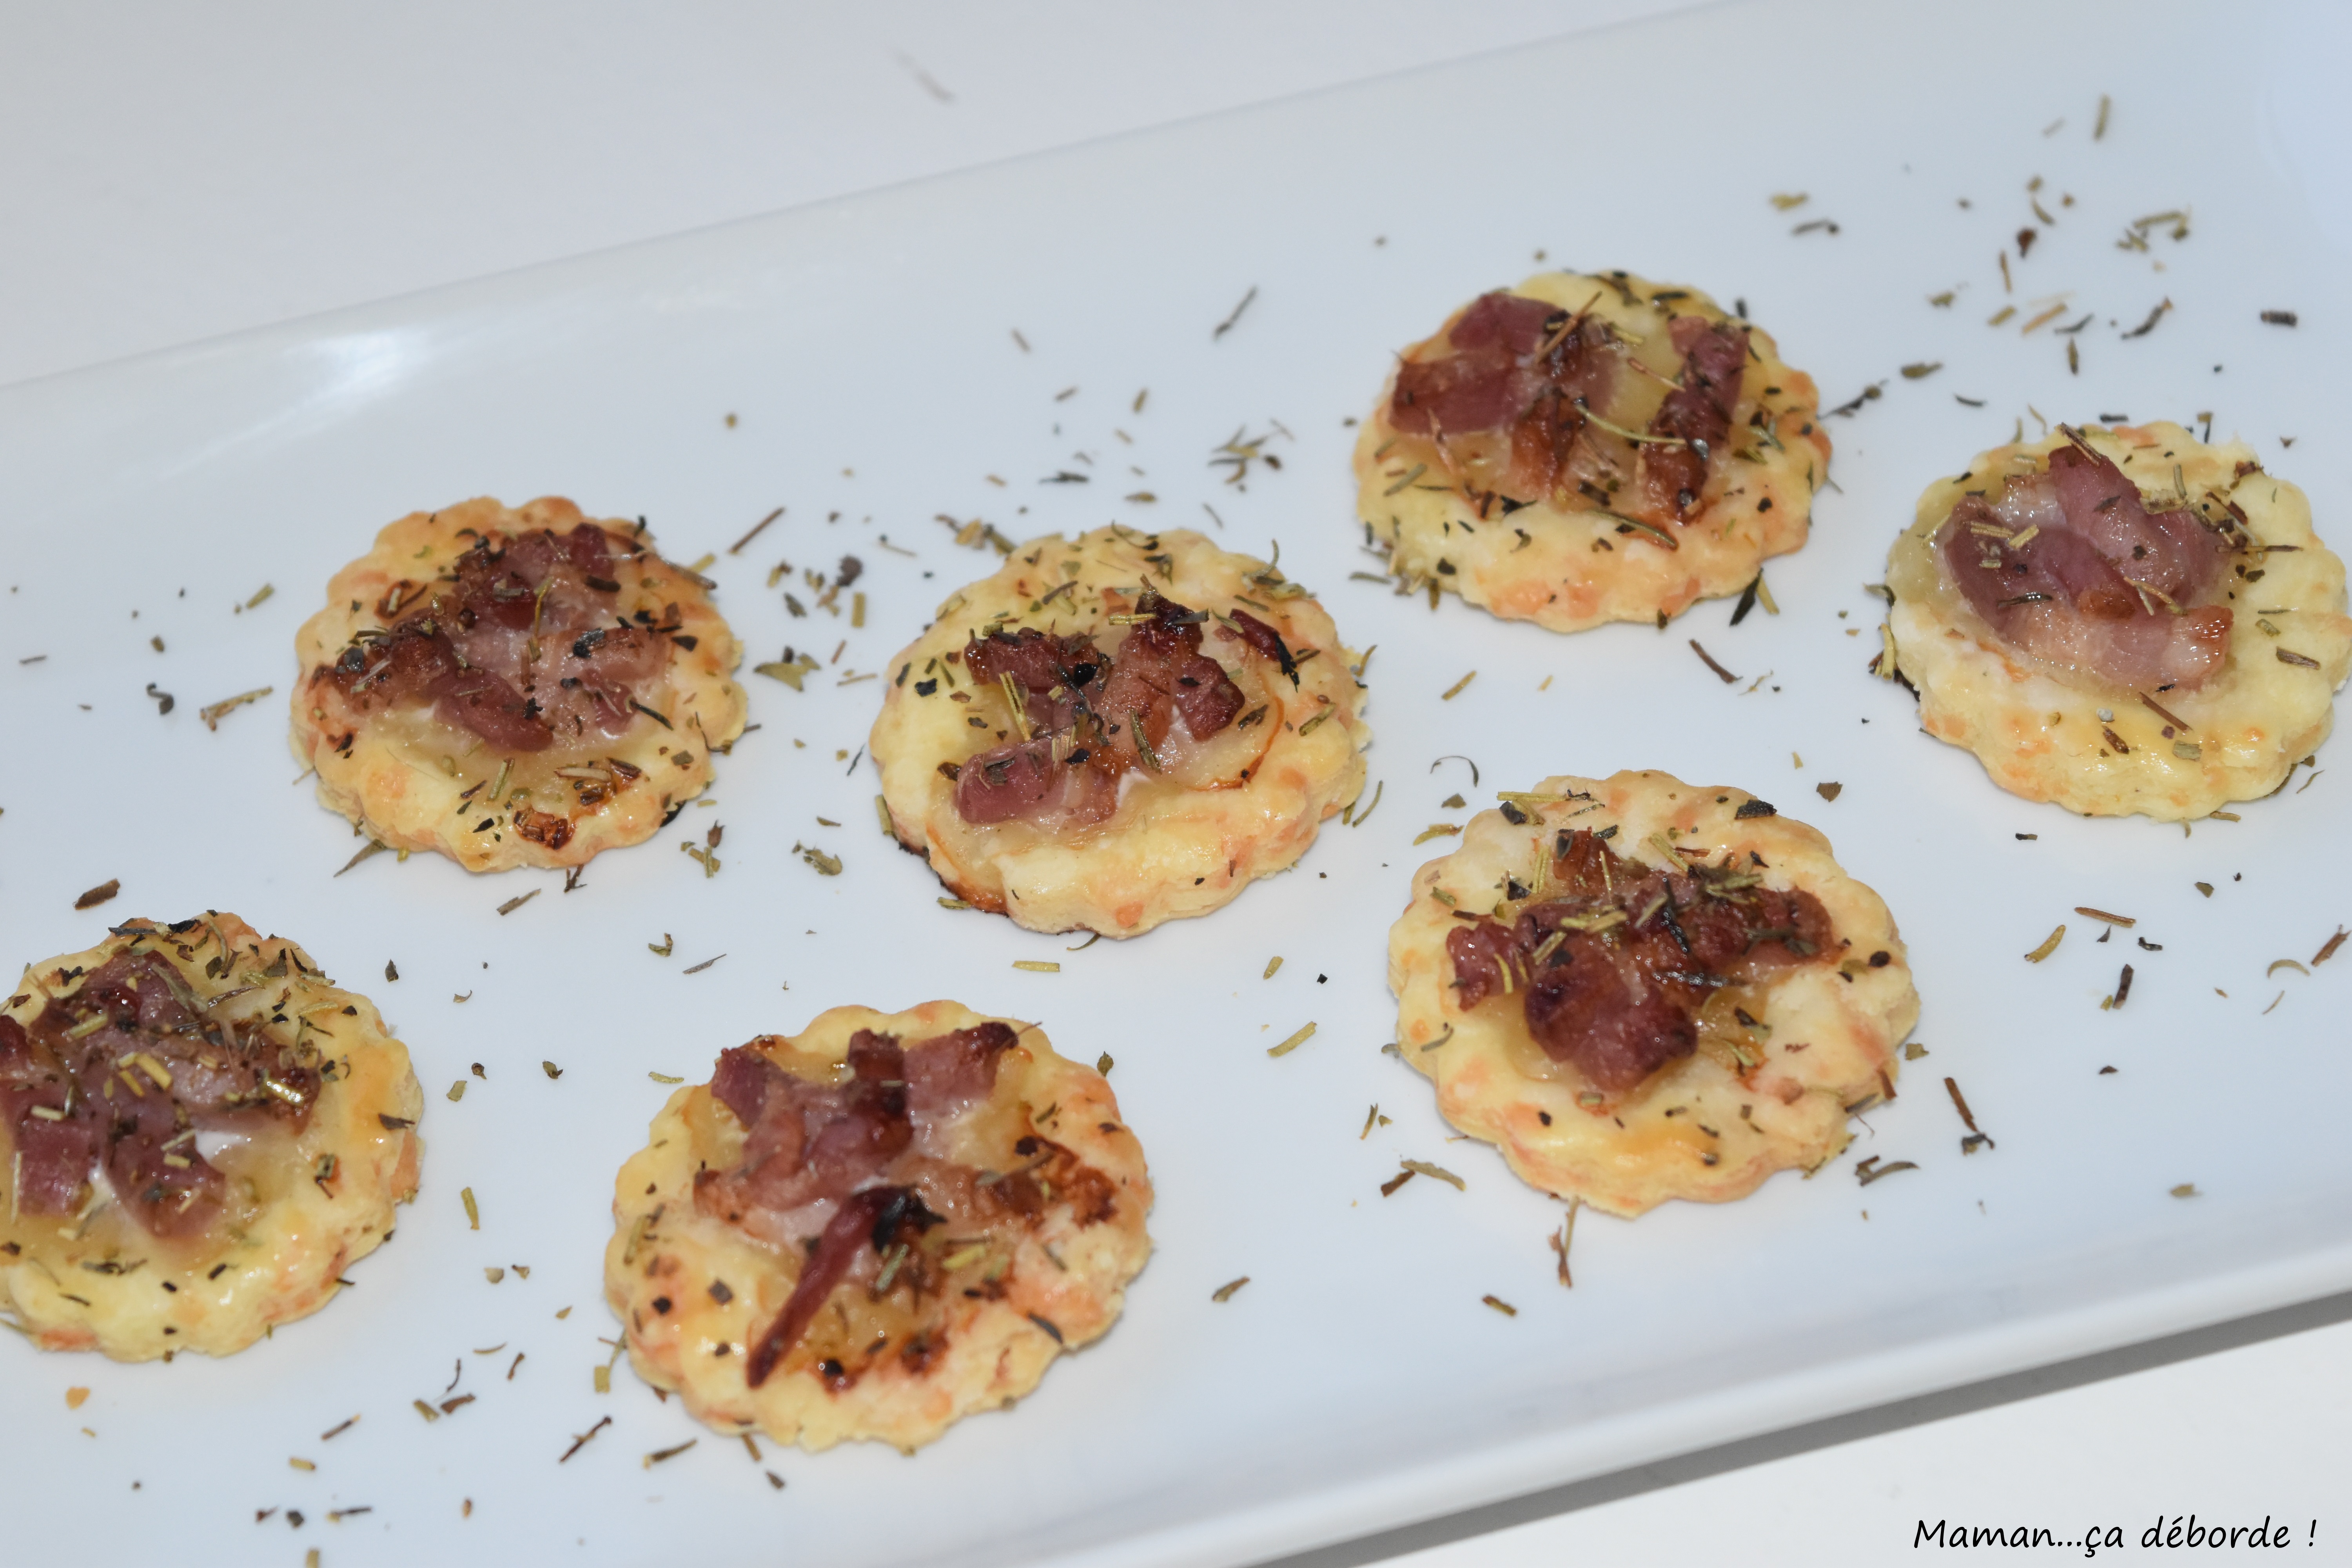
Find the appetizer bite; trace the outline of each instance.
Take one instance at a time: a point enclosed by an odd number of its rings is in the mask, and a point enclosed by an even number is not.
[[[547,497],[513,510],[486,498],[390,523],[369,552],[331,579],[325,605],[298,634],[298,656],[307,674],[292,698],[292,750],[318,773],[318,798],[387,848],[438,850],[472,871],[581,866],[603,849],[643,841],[712,779],[711,752],[728,747],[744,727],[745,694],[728,676],[741,658],[738,643],[709,601],[707,581],[655,555],[643,523],[586,521],[570,500]]]
[[[165,926],[133,919],[98,947],[30,966],[0,1014],[0,1165],[9,1184],[5,1222],[0,1225],[0,1308],[43,1349],[99,1351],[118,1361],[146,1361],[189,1350],[224,1356],[328,1302],[345,1270],[391,1235],[395,1206],[415,1194],[422,1094],[402,1046],[365,997],[336,988],[292,942],[258,935],[236,916],[214,912]]]
[[[1874,668],[1916,690],[1927,731],[1973,752],[2002,789],[2084,814],[2185,820],[2273,792],[2330,731],[2333,695],[2352,667],[2344,564],[2315,534],[2304,492],[2267,473],[2244,444],[2205,445],[2172,423],[2140,426],[2060,428],[2044,440],[1979,453],[1962,475],[1930,485],[1888,560],[1888,647]]]
[[[1412,900],[1390,934],[1390,984],[1400,1000],[1398,1047],[1403,1059],[1435,1080],[1441,1114],[1462,1131],[1497,1145],[1516,1173],[1536,1186],[1629,1217],[1674,1197],[1713,1202],[1743,1197],[1778,1169],[1817,1167],[1845,1147],[1849,1114],[1894,1090],[1895,1048],[1916,1023],[1919,1007],[1902,940],[1878,895],[1840,869],[1823,836],[1738,789],[1689,786],[1660,772],[1622,773],[1603,781],[1556,776],[1472,819],[1458,849],[1414,874]]]
[[[1811,495],[1827,472],[1831,450],[1811,377],[1781,363],[1772,338],[1694,289],[1663,287],[1622,271],[1597,276],[1548,272],[1467,304],[1434,336],[1406,350],[1358,441],[1359,514],[1406,590],[1450,591],[1498,616],[1570,632],[1620,619],[1664,623],[1698,599],[1739,592],[1757,578],[1763,559],[1797,550],[1807,539]]]
[[[998,573],[951,595],[929,630],[891,661],[898,672],[869,739],[893,831],[959,899],[1042,932],[1086,929],[1119,938],[1223,906],[1254,879],[1288,868],[1362,786],[1368,733],[1351,655],[1319,604],[1270,564],[1223,551],[1190,531],[1148,534],[1113,525],[1068,541],[1052,534],[1021,546]]]
[[[1107,1331],[1150,1248],[1143,1224],[1153,1196],[1141,1152],[1102,1075],[1055,1055],[1040,1029],[938,1001],[891,1016],[852,1005],[824,1012],[798,1037],[764,1036],[721,1054],[710,1083],[678,1090],[651,1124],[649,1145],[621,1167],[605,1266],[606,1300],[625,1325],[633,1366],[648,1384],[679,1393],[697,1419],[728,1434],[757,1430],[815,1451],[846,1439],[875,1438],[911,1453],[963,1415],[1009,1404],[1034,1388],[1052,1359]]]

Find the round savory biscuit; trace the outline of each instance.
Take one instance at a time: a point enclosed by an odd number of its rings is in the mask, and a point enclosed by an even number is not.
[[[1896,1047],[1917,1020],[1918,1002],[1901,937],[1879,896],[1841,870],[1823,835],[1736,788],[1691,786],[1660,772],[1624,772],[1604,780],[1556,776],[1472,819],[1457,849],[1414,873],[1412,901],[1390,934],[1390,985],[1400,1000],[1398,1052],[1435,1083],[1441,1114],[1462,1131],[1497,1145],[1515,1172],[1537,1187],[1630,1218],[1671,1197],[1719,1203],[1746,1195],[1776,1170],[1816,1167],[1845,1147],[1850,1112],[1893,1089]],[[1705,921],[1730,921],[1728,953],[1779,950],[1719,989],[1683,990],[1684,1043],[1627,1067],[1574,1039],[1539,1044],[1532,1019],[1554,954],[1571,971],[1559,931],[1583,933],[1601,964],[1648,963],[1653,994],[1704,963]],[[1575,859],[1613,867],[1611,897],[1574,899],[1558,878]],[[1494,933],[1503,967],[1469,973],[1479,930]],[[1665,970],[1638,955],[1643,939],[1680,950]],[[1622,1021],[1583,998],[1596,1037]],[[1555,933],[1529,948],[1504,946],[1512,930]],[[1572,1016],[1580,999],[1551,991],[1542,999]],[[1801,905],[1788,929],[1738,931],[1745,920],[1776,927]]]
[[[1358,797],[1370,736],[1351,655],[1321,605],[1272,566],[1181,530],[1149,535],[1115,525],[1068,540],[1051,534],[1019,546],[999,572],[950,595],[930,628],[889,663],[898,673],[869,737],[894,833],[961,900],[1033,930],[1133,936],[1171,918],[1206,914],[1230,901],[1253,880],[1289,868],[1313,842],[1321,823]],[[1008,673],[973,676],[971,658],[1036,660],[1031,685]],[[1222,694],[1200,737],[1178,721],[1184,703]],[[988,794],[993,778],[998,796],[1034,780],[1038,798],[1003,803]]]
[[[652,1122],[648,1145],[620,1168],[605,1289],[640,1377],[680,1395],[698,1420],[729,1434],[758,1431],[814,1451],[864,1437],[912,1452],[964,1415],[1008,1405],[1034,1388],[1053,1357],[1108,1330],[1150,1250],[1144,1222],[1153,1196],[1140,1148],[1102,1074],[1056,1056],[1041,1029],[940,1000],[893,1015],[852,1005],[824,1011],[798,1037],[761,1037],[721,1057],[712,1083],[677,1090]]]
[[[416,1192],[422,1093],[403,1047],[365,997],[336,987],[293,942],[259,936],[236,916],[213,911],[166,926],[133,919],[97,947],[30,966],[0,1015],[0,1164],[10,1188],[0,1239],[0,1307],[43,1349],[97,1350],[119,1361],[147,1361],[190,1350],[224,1356],[327,1304],[349,1267],[391,1237],[396,1206]]]
[[[1995,783],[2014,795],[2092,816],[2143,815],[2164,821],[2198,819],[2230,803],[2272,795],[2330,732],[2333,695],[2352,670],[2352,617],[2347,619],[2345,565],[2314,533],[2309,504],[2300,489],[2266,472],[2244,443],[2204,444],[2177,425],[2160,422],[2143,426],[2093,427],[1979,453],[1963,474],[1930,484],[1888,559],[1887,584],[1894,600],[1885,624],[1895,667],[1917,693],[1925,730],[1977,755]],[[2000,500],[2006,480],[2047,476],[2055,454],[2085,451],[2114,464],[2158,515],[2202,515],[2232,547],[2203,599],[2229,612],[2213,642],[2211,673],[2193,686],[2154,678],[2137,685],[2104,679],[2095,670],[2039,657],[2000,635],[1959,588],[1937,538],[1959,505],[1975,494]],[[1991,563],[2032,542],[1996,521],[1969,531]],[[2192,608],[2154,603],[2147,619]]]
[[[710,601],[709,582],[656,555],[642,522],[586,520],[570,500],[548,497],[511,510],[488,498],[405,517],[383,528],[371,552],[333,576],[324,606],[298,633],[291,747],[317,773],[319,799],[385,847],[439,851],[473,871],[580,866],[604,849],[644,841],[713,778],[711,752],[727,749],[744,728],[746,695],[730,678],[741,650]]]
[[[1737,593],[1757,580],[1763,561],[1805,543],[1812,494],[1827,475],[1831,452],[1811,377],[1780,362],[1773,338],[1690,288],[1661,286],[1621,271],[1600,277],[1553,271],[1466,304],[1435,335],[1405,350],[1360,434],[1355,452],[1359,514],[1405,591],[1451,592],[1498,616],[1570,632],[1619,620],[1664,622],[1702,598]]]

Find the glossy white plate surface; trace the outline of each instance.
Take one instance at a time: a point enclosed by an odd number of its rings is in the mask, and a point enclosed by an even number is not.
[[[686,1550],[828,1563],[1237,1563],[1848,1408],[2352,1286],[2352,1223],[2330,1097],[2345,960],[2296,975],[2345,913],[2337,776],[2194,829],[2078,820],[2000,795],[1969,756],[1917,734],[1906,695],[1866,676],[1885,549],[1927,480],[2044,416],[2211,417],[2310,493],[2325,536],[2352,499],[2329,446],[2347,417],[2335,258],[2277,137],[2277,42],[2153,6],[2131,20],[1987,5],[1954,37],[1870,5],[1735,6],[1414,75],[0,391],[1,690],[14,739],[0,794],[0,933],[19,963],[89,944],[108,921],[224,908],[291,937],[385,1008],[428,1088],[423,1194],[327,1311],[231,1360],[135,1368],[0,1345],[12,1546],[43,1561],[550,1561],[647,1563]],[[595,1394],[611,1176],[668,1091],[647,1072],[703,1077],[719,1049],[849,1000],[894,1008],[937,994],[1039,1021],[1068,1056],[1101,1054],[1159,1183],[1155,1254],[1116,1330],[1012,1412],[975,1418],[911,1461],[882,1449],[749,1454],[718,1436],[648,1469],[699,1429],[626,1373]],[[1543,1243],[1560,1211],[1437,1121],[1423,1081],[1392,1059],[1383,942],[1427,827],[1548,773],[1648,766],[1751,789],[1831,834],[1847,868],[1885,895],[1913,947],[1929,1050],[1840,1163],[1731,1206],[1580,1224],[1570,1292]],[[878,836],[863,739],[886,661],[989,556],[955,548],[938,514],[1031,531],[1212,525],[1237,549],[1281,548],[1370,663],[1378,811],[1213,918],[1090,949],[937,907],[933,879]],[[379,857],[334,879],[358,841],[313,802],[282,742],[293,629],[384,521],[465,496],[552,493],[650,522],[673,559],[724,549],[779,502],[788,513],[711,574],[752,658],[840,654],[801,694],[747,672],[756,730],[723,762],[711,806],[562,882]],[[1672,626],[1557,637],[1364,584],[1346,453],[1390,355],[1472,294],[1531,272],[1549,264],[1627,268],[1742,300],[1833,404],[1885,384],[1849,419],[1808,549],[1769,569],[1779,616],[1706,605]],[[768,569],[832,568],[861,559],[869,620],[790,617]],[[1280,468],[1224,485],[1212,448],[1276,426]],[[2190,237],[2116,248],[2135,218],[2189,208]],[[1468,1181],[1378,1193],[1402,1156],[1440,1162]],[[2000,1146],[1964,1159],[1947,1072]],[[477,1402],[428,1426],[410,1402],[442,1397],[455,1362]],[[276,694],[205,730],[197,708],[261,684]],[[672,847],[727,824],[717,879]],[[1920,1167],[1859,1191],[1852,1163],[1874,1153]],[[2076,904],[2137,917],[2104,948]],[[2018,958],[2063,920],[2067,943],[2039,967]],[[74,896],[114,877],[122,897],[79,916]],[[2137,975],[2122,1012],[2099,1010],[2126,959]],[[1686,647],[1694,636],[1742,680],[1723,686]],[[795,845],[840,855],[845,873],[819,878]],[[1279,1060],[1264,1048],[1313,1020],[1315,1038]]]

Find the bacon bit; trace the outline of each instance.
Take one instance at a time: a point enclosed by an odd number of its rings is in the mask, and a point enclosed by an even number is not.
[[[2074,912],[2090,918],[2105,921],[2111,925],[2127,929],[2136,925],[2136,918],[2121,916],[2090,907],[2076,906]]]
[[[84,910],[108,902],[119,894],[121,884],[119,879],[113,879],[100,885],[91,888],[78,898],[73,907],[78,910]]]

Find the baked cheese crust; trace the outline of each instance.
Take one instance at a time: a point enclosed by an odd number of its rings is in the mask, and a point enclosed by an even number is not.
[[[2352,670],[2352,617],[2347,617],[2345,565],[2314,533],[2309,502],[2300,489],[2263,470],[2244,443],[2202,444],[2179,426],[2160,421],[2144,426],[2085,427],[2081,435],[2153,500],[2221,496],[2243,512],[2242,530],[2265,549],[2242,557],[2228,576],[2226,604],[2233,612],[2224,668],[2199,688],[2147,695],[2075,671],[2056,669],[2001,641],[1950,581],[1933,542],[1964,493],[2047,466],[2050,454],[2069,443],[2063,433],[1979,453],[1963,475],[1930,484],[1889,558],[1886,583],[1895,598],[1886,623],[1897,667],[1919,695],[1921,723],[1929,733],[1973,752],[2001,789],[2089,816],[2144,815],[2165,822],[2198,819],[2230,803],[2270,795],[2330,733],[2333,695]]]
[[[617,737],[592,730],[534,752],[508,751],[436,716],[430,699],[386,707],[355,701],[330,672],[353,648],[366,663],[382,630],[416,615],[467,552],[487,541],[495,551],[541,529],[562,535],[588,521],[570,500],[547,497],[511,510],[488,498],[403,518],[383,529],[370,552],[340,571],[329,584],[326,605],[297,634],[301,675],[292,699],[292,751],[318,773],[317,797],[375,841],[393,849],[438,851],[472,871],[581,866],[601,851],[647,840],[682,803],[702,793],[713,778],[712,752],[727,749],[745,725],[746,694],[730,675],[740,660],[740,646],[711,602],[707,581],[658,557],[641,524],[597,520],[609,542],[618,616],[657,628],[668,652],[665,670],[638,690],[636,716]]]
[[[1415,872],[1411,902],[1390,933],[1390,986],[1399,999],[1398,1049],[1403,1060],[1435,1081],[1440,1112],[1459,1131],[1496,1145],[1514,1171],[1535,1187],[1631,1218],[1672,1197],[1717,1203],[1745,1196],[1777,1170],[1815,1168],[1844,1149],[1852,1110],[1893,1091],[1896,1047],[1916,1021],[1919,1005],[1904,944],[1882,900],[1840,868],[1823,835],[1779,815],[1738,815],[1755,797],[1736,788],[1691,786],[1660,772],[1622,772],[1603,781],[1561,775],[1507,798],[1522,822],[1497,809],[1473,817],[1457,849]],[[1571,1065],[1552,1060],[1532,1040],[1514,994],[1490,994],[1468,1010],[1459,1005],[1446,939],[1466,915],[1493,910],[1516,881],[1529,887],[1561,832],[1614,830],[1610,847],[1645,867],[1666,867],[1661,836],[1686,860],[1760,862],[1763,887],[1810,893],[1824,906],[1840,943],[1821,962],[1798,964],[1737,994],[1754,1028],[1720,1005],[1701,1010],[1698,1047],[1622,1098],[1598,1093]]]
[[[854,1438],[882,1441],[911,1453],[965,1415],[1009,1405],[1034,1387],[1054,1358],[1107,1332],[1151,1247],[1144,1225],[1153,1196],[1141,1150],[1101,1074],[1057,1056],[1041,1029],[938,1000],[894,1015],[850,1005],[824,1012],[795,1037],[762,1037],[751,1047],[794,1075],[822,1082],[842,1079],[852,1039],[861,1029],[898,1037],[910,1057],[938,1037],[996,1021],[1017,1031],[1017,1042],[999,1057],[993,1093],[938,1132],[918,1131],[919,1146],[944,1162],[981,1167],[982,1183],[1061,1172],[1027,1225],[984,1227],[955,1215],[922,1232],[911,1257],[885,1278],[856,1271],[832,1290],[813,1329],[755,1388],[746,1375],[757,1341],[787,1304],[811,1247],[767,1239],[697,1205],[696,1173],[728,1170],[742,1160],[746,1129],[705,1084],[677,1090],[651,1124],[649,1144],[621,1167],[614,1197],[615,1233],[605,1253],[606,1300],[624,1325],[633,1367],[651,1385],[678,1393],[694,1417],[725,1434],[758,1432],[817,1451]]]
[[[171,967],[214,1026],[256,1027],[282,1048],[278,1058],[318,1068],[318,1094],[299,1131],[274,1121],[214,1148],[206,1139],[190,1144],[227,1180],[221,1214],[200,1233],[173,1238],[152,1234],[126,1214],[101,1165],[90,1177],[78,1214],[56,1217],[24,1212],[16,1127],[0,1123],[0,1170],[9,1176],[9,1204],[0,1228],[0,1306],[42,1349],[98,1351],[120,1362],[149,1361],[187,1350],[224,1356],[327,1304],[347,1268],[391,1237],[396,1205],[412,1200],[417,1187],[423,1097],[402,1043],[390,1036],[368,998],[335,986],[299,946],[279,937],[262,938],[236,916],[215,911],[173,927],[130,920],[100,946],[31,965],[7,1001],[5,1016],[28,1027],[54,1000],[70,1001],[90,973],[123,953],[151,953]],[[133,1091],[152,1101],[170,1071],[134,1059],[122,1070]]]
[[[924,857],[954,896],[1038,931],[1094,931],[1113,938],[1136,935],[1169,919],[1206,914],[1232,900],[1254,879],[1289,868],[1314,841],[1320,823],[1355,800],[1363,784],[1370,733],[1350,654],[1321,605],[1270,566],[1183,530],[1149,534],[1114,525],[1068,540],[1051,534],[1019,546],[999,572],[950,595],[934,625],[886,667],[896,674],[869,738],[893,831],[905,847]],[[1013,734],[1014,720],[1002,689],[988,684],[976,690],[960,664],[968,639],[991,629],[1088,633],[1108,656],[1128,630],[1115,617],[1132,611],[1147,586],[1169,601],[1213,616],[1202,646],[1241,690],[1245,712],[1173,773],[1126,775],[1116,813],[1095,826],[1050,833],[1020,820],[976,826],[959,814],[953,769]],[[1273,627],[1296,659],[1297,684],[1245,642],[1218,635],[1217,625],[1238,609]]]
[[[1653,518],[1631,527],[1612,512],[1633,510],[1631,502],[1568,490],[1516,509],[1462,482],[1428,436],[1399,432],[1391,420],[1397,375],[1392,372],[1357,443],[1358,513],[1405,591],[1450,592],[1499,617],[1569,633],[1613,621],[1664,622],[1700,599],[1738,593],[1757,578],[1763,560],[1800,549],[1808,536],[1811,496],[1827,475],[1832,445],[1818,418],[1818,394],[1811,376],[1782,363],[1770,334],[1743,321],[1751,349],[1731,417],[1730,452],[1716,456],[1691,515],[1678,522]],[[1671,315],[1735,321],[1705,293],[1621,273],[1601,277],[1552,271],[1528,279],[1510,292],[1607,322],[1645,368],[1654,405],[1681,368],[1667,331]],[[1444,353],[1449,331],[1472,307],[1465,305],[1434,336],[1403,352],[1407,363]]]

